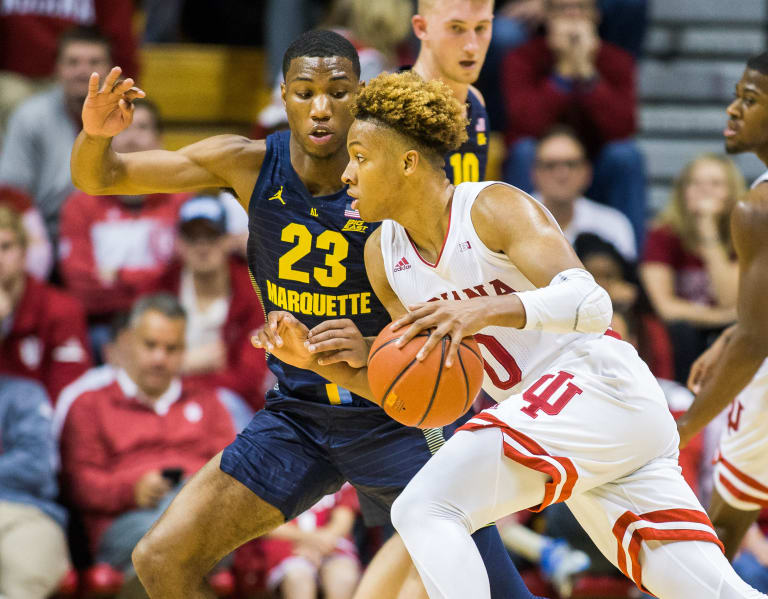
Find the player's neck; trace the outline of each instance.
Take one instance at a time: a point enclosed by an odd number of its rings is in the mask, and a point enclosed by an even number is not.
[[[319,158],[308,155],[296,142],[292,135],[290,143],[290,158],[292,166],[311,195],[316,196],[330,195],[342,189],[341,176],[349,160],[346,149],[343,145],[336,153],[326,158]]]
[[[397,220],[406,230],[418,250],[421,257],[431,263],[436,263],[443,246],[450,222],[451,203],[453,196],[454,188],[444,176],[440,177],[435,176],[417,183],[410,189],[406,190],[405,197],[414,199],[407,204],[412,209],[402,211],[398,216]],[[435,198],[431,201],[423,201],[427,198]]]
[[[437,64],[430,53],[422,49],[412,69],[416,73],[427,81],[435,79],[441,80],[444,83],[452,90],[455,96],[460,102],[465,103],[468,96],[469,84],[455,81],[444,77]]]

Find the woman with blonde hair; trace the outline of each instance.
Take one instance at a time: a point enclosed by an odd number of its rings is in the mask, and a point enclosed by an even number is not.
[[[746,191],[744,179],[733,162],[725,156],[714,154],[702,154],[686,165],[676,180],[669,205],[661,214],[647,237],[645,252],[640,268],[640,275],[654,309],[667,325],[674,349],[676,380],[684,382],[693,361],[709,344],[721,329],[735,320],[738,272],[729,226],[730,214],[736,202]]]

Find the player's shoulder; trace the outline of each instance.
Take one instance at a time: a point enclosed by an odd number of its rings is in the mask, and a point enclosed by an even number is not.
[[[365,244],[364,253],[366,264],[371,259],[381,258],[381,250],[382,226],[379,226],[369,235]]]
[[[764,256],[768,251],[768,184],[763,183],[750,190],[736,205],[732,214],[732,229],[737,250],[743,259],[754,252],[758,252]]]
[[[477,234],[487,247],[495,251],[500,251],[510,236],[522,238],[533,229],[545,225],[552,220],[542,205],[528,194],[513,186],[501,182],[497,182],[486,187],[479,192],[470,210],[472,224]]]
[[[484,97],[482,93],[475,86],[471,85],[470,85],[468,90],[470,94],[474,95],[481,105],[486,106],[486,102]]]

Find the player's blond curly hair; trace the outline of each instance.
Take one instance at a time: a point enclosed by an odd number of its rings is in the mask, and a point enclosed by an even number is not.
[[[426,81],[413,72],[407,71],[402,73],[382,74],[370,80],[360,92],[352,109],[353,115],[360,120],[374,120],[389,127],[435,153],[441,159],[447,153],[460,147],[467,139],[466,129],[468,122],[461,104],[447,85],[437,80]]]

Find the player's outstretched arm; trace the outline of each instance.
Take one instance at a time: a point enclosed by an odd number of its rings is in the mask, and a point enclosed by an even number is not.
[[[409,307],[410,312],[395,322],[394,328],[409,325],[398,345],[403,345],[422,330],[434,329],[416,358],[423,359],[446,334],[452,338],[445,365],[450,366],[454,361],[461,339],[491,325],[523,329],[541,329],[558,333],[603,333],[610,324],[612,309],[609,296],[586,271],[554,220],[543,207],[525,193],[506,185],[492,185],[479,194],[471,211],[472,223],[481,241],[492,251],[503,254],[536,286],[536,290],[491,297],[479,297],[471,300],[420,303]]]
[[[98,74],[91,74],[88,95],[84,103],[82,115],[83,127],[74,144],[71,159],[72,180],[77,187],[91,194],[137,194],[188,191],[210,187],[232,187],[245,206],[255,183],[266,149],[264,141],[253,141],[237,135],[224,135],[208,138],[174,152],[161,150],[119,154],[111,149],[111,139],[130,125],[133,115],[133,99],[144,97],[144,92],[133,85],[132,79],[120,80],[120,67],[114,67],[100,87]]]
[[[768,229],[768,192],[761,190],[760,186],[748,194],[744,201],[739,203],[732,216],[732,228],[735,246],[739,259],[738,321],[733,329],[718,361],[714,366],[711,376],[704,384],[687,413],[677,421],[682,447],[702,428],[726,407],[749,382],[768,355],[768,317],[765,310],[765,298],[768,294]]]

